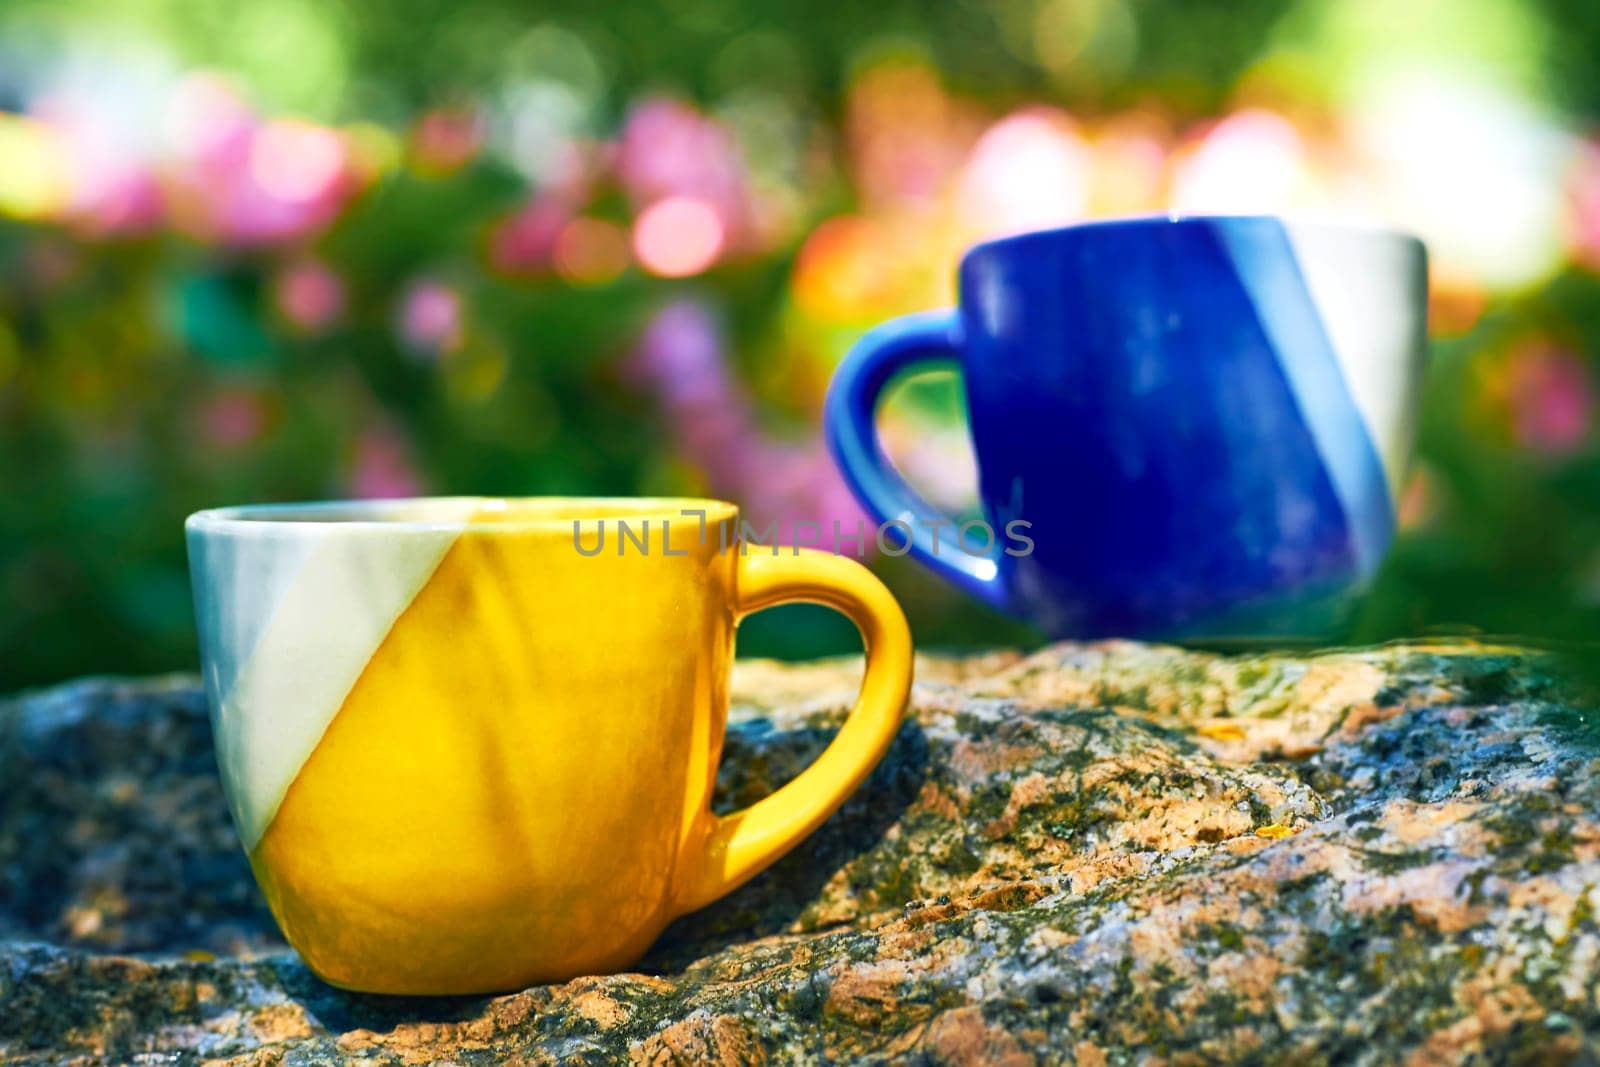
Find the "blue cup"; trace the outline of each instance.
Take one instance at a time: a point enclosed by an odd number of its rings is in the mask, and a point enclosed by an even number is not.
[[[830,386],[824,424],[835,459],[862,505],[882,523],[893,523],[900,547],[981,600],[1062,637],[1128,636],[1218,642],[1317,640],[1336,636],[1380,564],[1393,537],[1397,495],[1413,441],[1426,346],[1427,254],[1415,237],[1384,230],[1291,222],[1269,217],[1152,217],[1099,222],[999,239],[972,247],[959,265],[960,308],[905,316],[869,331],[847,355]],[[948,517],[917,497],[889,462],[874,428],[875,405],[893,378],[938,361],[955,361],[963,376],[986,528],[959,539]]]

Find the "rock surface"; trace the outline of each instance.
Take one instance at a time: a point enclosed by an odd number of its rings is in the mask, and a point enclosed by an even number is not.
[[[1600,1050],[1600,724],[1543,656],[1464,642],[1303,656],[1228,657],[1116,642],[920,663],[913,710],[890,755],[857,798],[798,851],[734,896],[676,924],[635,974],[588,978],[493,998],[404,1000],[347,995],[320,984],[278,940],[226,823],[202,701],[190,680],[79,683],[0,705],[0,1063],[762,1063],[871,1060],[960,1064],[1270,1061],[1337,1062],[1592,1062]],[[747,804],[796,772],[826,743],[860,674],[858,660],[803,665],[740,664],[718,805]]]

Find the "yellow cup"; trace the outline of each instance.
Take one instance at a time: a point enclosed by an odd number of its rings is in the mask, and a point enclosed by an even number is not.
[[[434,499],[231,508],[197,513],[186,524],[205,679],[223,782],[250,864],[285,935],[320,977],[345,989],[398,994],[484,993],[623,968],[637,960],[670,920],[729,893],[782,855],[832,814],[882,757],[898,728],[911,685],[912,649],[905,617],[885,587],[857,562],[819,552],[739,543],[736,507],[701,499]],[[718,817],[709,806],[724,733],[735,629],[742,616],[790,600],[827,604],[853,619],[863,634],[868,663],[859,699],[830,747],[795,780],[747,809]]]

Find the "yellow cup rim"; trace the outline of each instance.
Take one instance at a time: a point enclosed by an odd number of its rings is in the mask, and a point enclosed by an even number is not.
[[[596,496],[584,497],[550,496],[510,497],[482,496],[439,496],[410,498],[333,500],[241,505],[207,509],[193,513],[186,519],[185,530],[196,534],[266,532],[277,530],[336,527],[342,530],[398,531],[503,531],[560,532],[570,537],[575,522],[589,529],[600,520],[622,521],[632,525],[663,521],[698,523],[702,512],[706,523],[711,524],[737,519],[738,507],[730,502],[708,498]]]

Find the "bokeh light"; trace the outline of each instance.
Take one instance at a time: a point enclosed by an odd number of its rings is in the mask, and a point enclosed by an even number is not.
[[[46,220],[56,217],[66,206],[70,200],[68,167],[65,150],[58,136],[46,125],[23,117],[0,114],[0,212],[26,220]]]
[[[1267,110],[1249,109],[1228,115],[1205,132],[1189,150],[1178,157],[1169,205],[1178,212],[1227,214],[1305,211],[1307,207],[1322,208],[1313,195],[1310,153],[1291,121]]]
[[[334,193],[342,179],[347,160],[344,143],[337,133],[329,129],[298,121],[286,120],[267,123],[251,144],[249,165],[252,178],[269,197],[290,204],[311,203]]]
[[[421,279],[412,284],[403,297],[400,305],[397,328],[403,342],[408,349],[419,355],[434,356],[455,350],[461,343],[464,335],[462,295],[453,287],[433,279]]]
[[[990,236],[1066,225],[1084,219],[1089,211],[1092,153],[1069,116],[1057,111],[1035,110],[1015,113],[994,124],[979,137],[964,165],[961,180],[961,210]]]
[[[563,278],[577,285],[600,285],[615,279],[628,266],[628,240],[620,226],[603,220],[591,218],[576,218],[566,224],[557,236],[554,253],[555,267]]]
[[[279,273],[274,286],[275,303],[280,314],[298,330],[313,334],[326,330],[338,320],[345,308],[345,287],[338,275],[324,264],[314,260],[307,259],[291,263]]]
[[[725,235],[723,223],[714,207],[703,200],[687,196],[670,196],[651,205],[641,212],[634,225],[633,247],[636,257],[647,270],[664,277],[683,277],[699,273],[710,267],[724,247]]]

